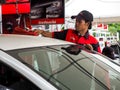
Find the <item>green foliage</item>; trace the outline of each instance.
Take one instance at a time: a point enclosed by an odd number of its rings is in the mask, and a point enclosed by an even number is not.
[[[95,31],[93,34],[94,38],[96,35]]]
[[[120,23],[110,23],[112,24],[108,24],[108,30],[112,33],[117,33],[115,32],[120,31]]]
[[[119,34],[119,39],[120,37],[120,23],[110,23],[112,24],[108,24],[108,29],[111,33],[116,34],[117,31]]]
[[[61,30],[64,30],[65,28],[63,23],[61,26]]]

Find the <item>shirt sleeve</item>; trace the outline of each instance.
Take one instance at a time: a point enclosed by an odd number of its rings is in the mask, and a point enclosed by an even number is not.
[[[90,44],[92,45],[93,49],[94,50],[100,53],[101,53],[101,49],[98,41],[95,37],[90,35],[91,43]]]
[[[92,44],[93,48],[93,50],[97,51],[97,52],[101,53],[101,49],[98,41],[96,44]]]
[[[58,39],[65,40],[66,38],[66,37],[68,30],[61,30],[63,31],[56,32],[52,32],[52,37]]]

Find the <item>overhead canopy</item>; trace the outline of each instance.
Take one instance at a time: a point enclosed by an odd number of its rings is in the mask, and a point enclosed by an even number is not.
[[[91,14],[92,12],[95,20],[95,21],[100,22],[100,20],[107,23],[108,22],[120,22],[120,11],[119,13],[120,5],[120,0],[64,0],[69,2],[66,2],[65,7],[65,16],[67,17],[73,15],[77,15],[80,11],[85,10],[87,10],[91,12]],[[111,16],[113,20],[109,21],[111,20],[107,20],[110,19],[111,19]],[[106,19],[104,18],[108,18]],[[106,20],[108,21],[105,21]]]

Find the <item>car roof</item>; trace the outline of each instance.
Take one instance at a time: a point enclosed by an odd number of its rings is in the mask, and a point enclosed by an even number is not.
[[[5,50],[11,50],[25,48],[35,47],[42,46],[57,45],[69,44],[73,44],[73,43],[65,41],[52,38],[37,36],[23,35],[13,34],[1,34],[0,37],[0,49]]]

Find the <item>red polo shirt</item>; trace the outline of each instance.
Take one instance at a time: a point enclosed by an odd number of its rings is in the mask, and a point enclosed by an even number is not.
[[[55,38],[68,41],[71,42],[83,45],[86,44],[91,44],[92,45],[94,50],[100,52],[101,54],[101,51],[98,40],[96,38],[89,34],[89,32],[88,32],[83,36],[78,35],[78,34],[75,30],[71,29],[66,29],[68,30],[64,30],[59,32],[54,32],[52,33],[52,37]]]

